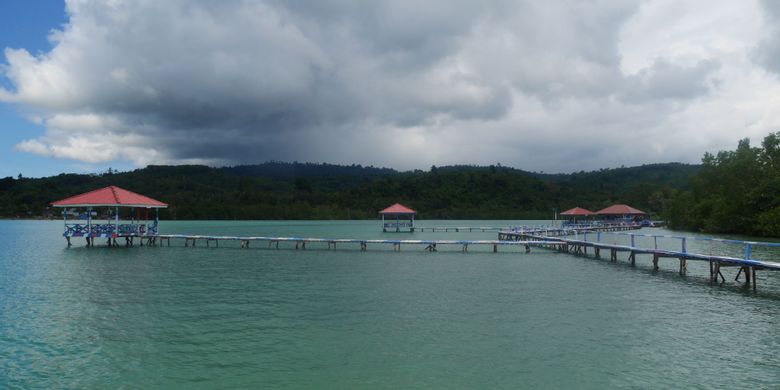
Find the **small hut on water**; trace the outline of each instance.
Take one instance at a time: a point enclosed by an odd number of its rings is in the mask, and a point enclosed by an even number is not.
[[[573,208],[562,212],[558,215],[572,221],[574,223],[576,223],[578,218],[585,221],[588,217],[592,217],[596,215],[596,213],[586,209],[579,207],[575,207]]]
[[[124,237],[127,245],[132,245],[134,237],[152,237],[159,234],[159,208],[167,208],[167,204],[151,198],[114,186],[111,186],[74,196],[51,203],[52,207],[63,208],[62,212],[65,230],[63,234],[70,246],[72,237],[85,237],[88,246],[94,246],[94,238],[108,238],[108,246],[117,245],[117,238]],[[120,212],[124,209],[130,209],[124,215],[124,221]],[[99,218],[98,210],[104,211],[104,218]],[[149,213],[151,208],[155,211],[151,221]],[[69,221],[68,215],[75,217]]]
[[[399,232],[408,228],[410,232],[414,232],[414,218],[417,212],[399,203],[396,203],[384,209],[379,212],[382,219],[382,224],[383,232],[387,232],[389,228],[392,231]]]
[[[595,212],[596,214],[609,220],[621,220],[629,222],[637,222],[645,219],[646,213],[640,210],[624,204],[616,204]]]

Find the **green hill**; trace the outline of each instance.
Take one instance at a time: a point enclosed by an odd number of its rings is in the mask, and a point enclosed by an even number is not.
[[[52,201],[105,186],[115,185],[159,199],[171,205],[162,215],[165,219],[359,219],[376,218],[377,211],[395,202],[401,202],[417,210],[420,218],[469,219],[500,219],[551,218],[553,209],[561,210],[576,206],[597,209],[620,201],[660,216],[677,192],[687,189],[688,178],[699,170],[699,166],[673,163],[565,174],[540,174],[499,166],[451,166],[404,172],[383,168],[324,164],[269,162],[265,164],[216,168],[204,166],[152,166],[128,172],[111,172],[90,175],[66,174],[43,178],[0,178],[0,217],[11,218],[60,217],[47,205]]]

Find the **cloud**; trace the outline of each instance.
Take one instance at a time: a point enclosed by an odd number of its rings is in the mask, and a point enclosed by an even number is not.
[[[709,94],[714,85],[709,76],[721,65],[715,60],[701,60],[694,66],[686,67],[671,63],[663,59],[657,59],[651,67],[645,68],[636,74],[628,77],[624,86],[625,90],[622,97],[627,101],[635,103],[644,103],[648,101],[657,99],[688,100]]]
[[[761,3],[765,12],[764,17],[765,21],[768,25],[768,32],[764,38],[759,44],[754,53],[758,62],[770,71],[780,75],[780,4],[776,1],[763,0]]]
[[[169,0],[110,1],[68,0],[69,23],[51,35],[53,50],[35,56],[22,49],[5,48],[6,67],[1,68],[13,88],[0,91],[0,100],[21,107],[45,126],[45,135],[19,142],[19,151],[95,164],[123,160],[140,166],[151,163],[240,164],[276,159],[386,165],[404,169],[456,163],[500,163],[534,170],[567,171],[668,160],[696,161],[706,147],[730,147],[741,135],[716,120],[739,95],[750,136],[763,133],[779,122],[776,114],[766,114],[769,102],[747,96],[745,88],[755,87],[771,95],[778,83],[760,75],[748,58],[762,36],[750,19],[763,12],[757,3],[735,8],[725,3],[635,2],[631,1],[553,2],[491,0],[484,2],[382,0],[370,3],[347,0],[328,2],[251,1],[229,2]],[[708,121],[706,136],[695,121]]]

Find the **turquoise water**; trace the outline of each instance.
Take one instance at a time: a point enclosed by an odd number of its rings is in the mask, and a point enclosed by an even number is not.
[[[622,260],[615,263],[534,249],[530,255],[516,249],[490,253],[491,248],[471,248],[465,254],[452,247],[432,254],[411,246],[396,254],[389,247],[369,246],[368,253],[346,246],[335,251],[313,245],[302,252],[282,243],[282,249],[222,247],[186,247],[174,240],[171,247],[85,248],[80,240],[70,249],[61,237],[61,222],[0,221],[0,388],[519,388],[593,388],[616,387],[649,388],[779,388],[780,384],[780,273],[759,272],[758,293],[734,284],[735,268],[723,271],[729,282],[721,286],[706,283],[706,267],[691,263],[688,277],[677,276],[677,262],[661,260],[661,272],[652,272],[649,258],[639,256],[636,268]],[[334,222],[163,222],[163,233],[322,236],[336,238],[456,238],[495,239],[496,233],[445,233],[381,234],[378,221],[338,221]],[[424,226],[504,226],[517,221],[423,221]],[[720,250],[696,242],[688,250]]]

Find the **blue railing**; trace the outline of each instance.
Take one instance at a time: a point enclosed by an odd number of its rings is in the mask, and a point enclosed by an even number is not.
[[[410,222],[387,222],[383,224],[385,228],[394,228],[409,227],[410,229],[414,225]]]
[[[65,229],[64,236],[71,237],[79,237],[83,236],[102,237],[125,236],[146,236],[158,234],[158,228],[157,224],[118,224],[94,223],[90,225],[83,223],[65,223]]]

